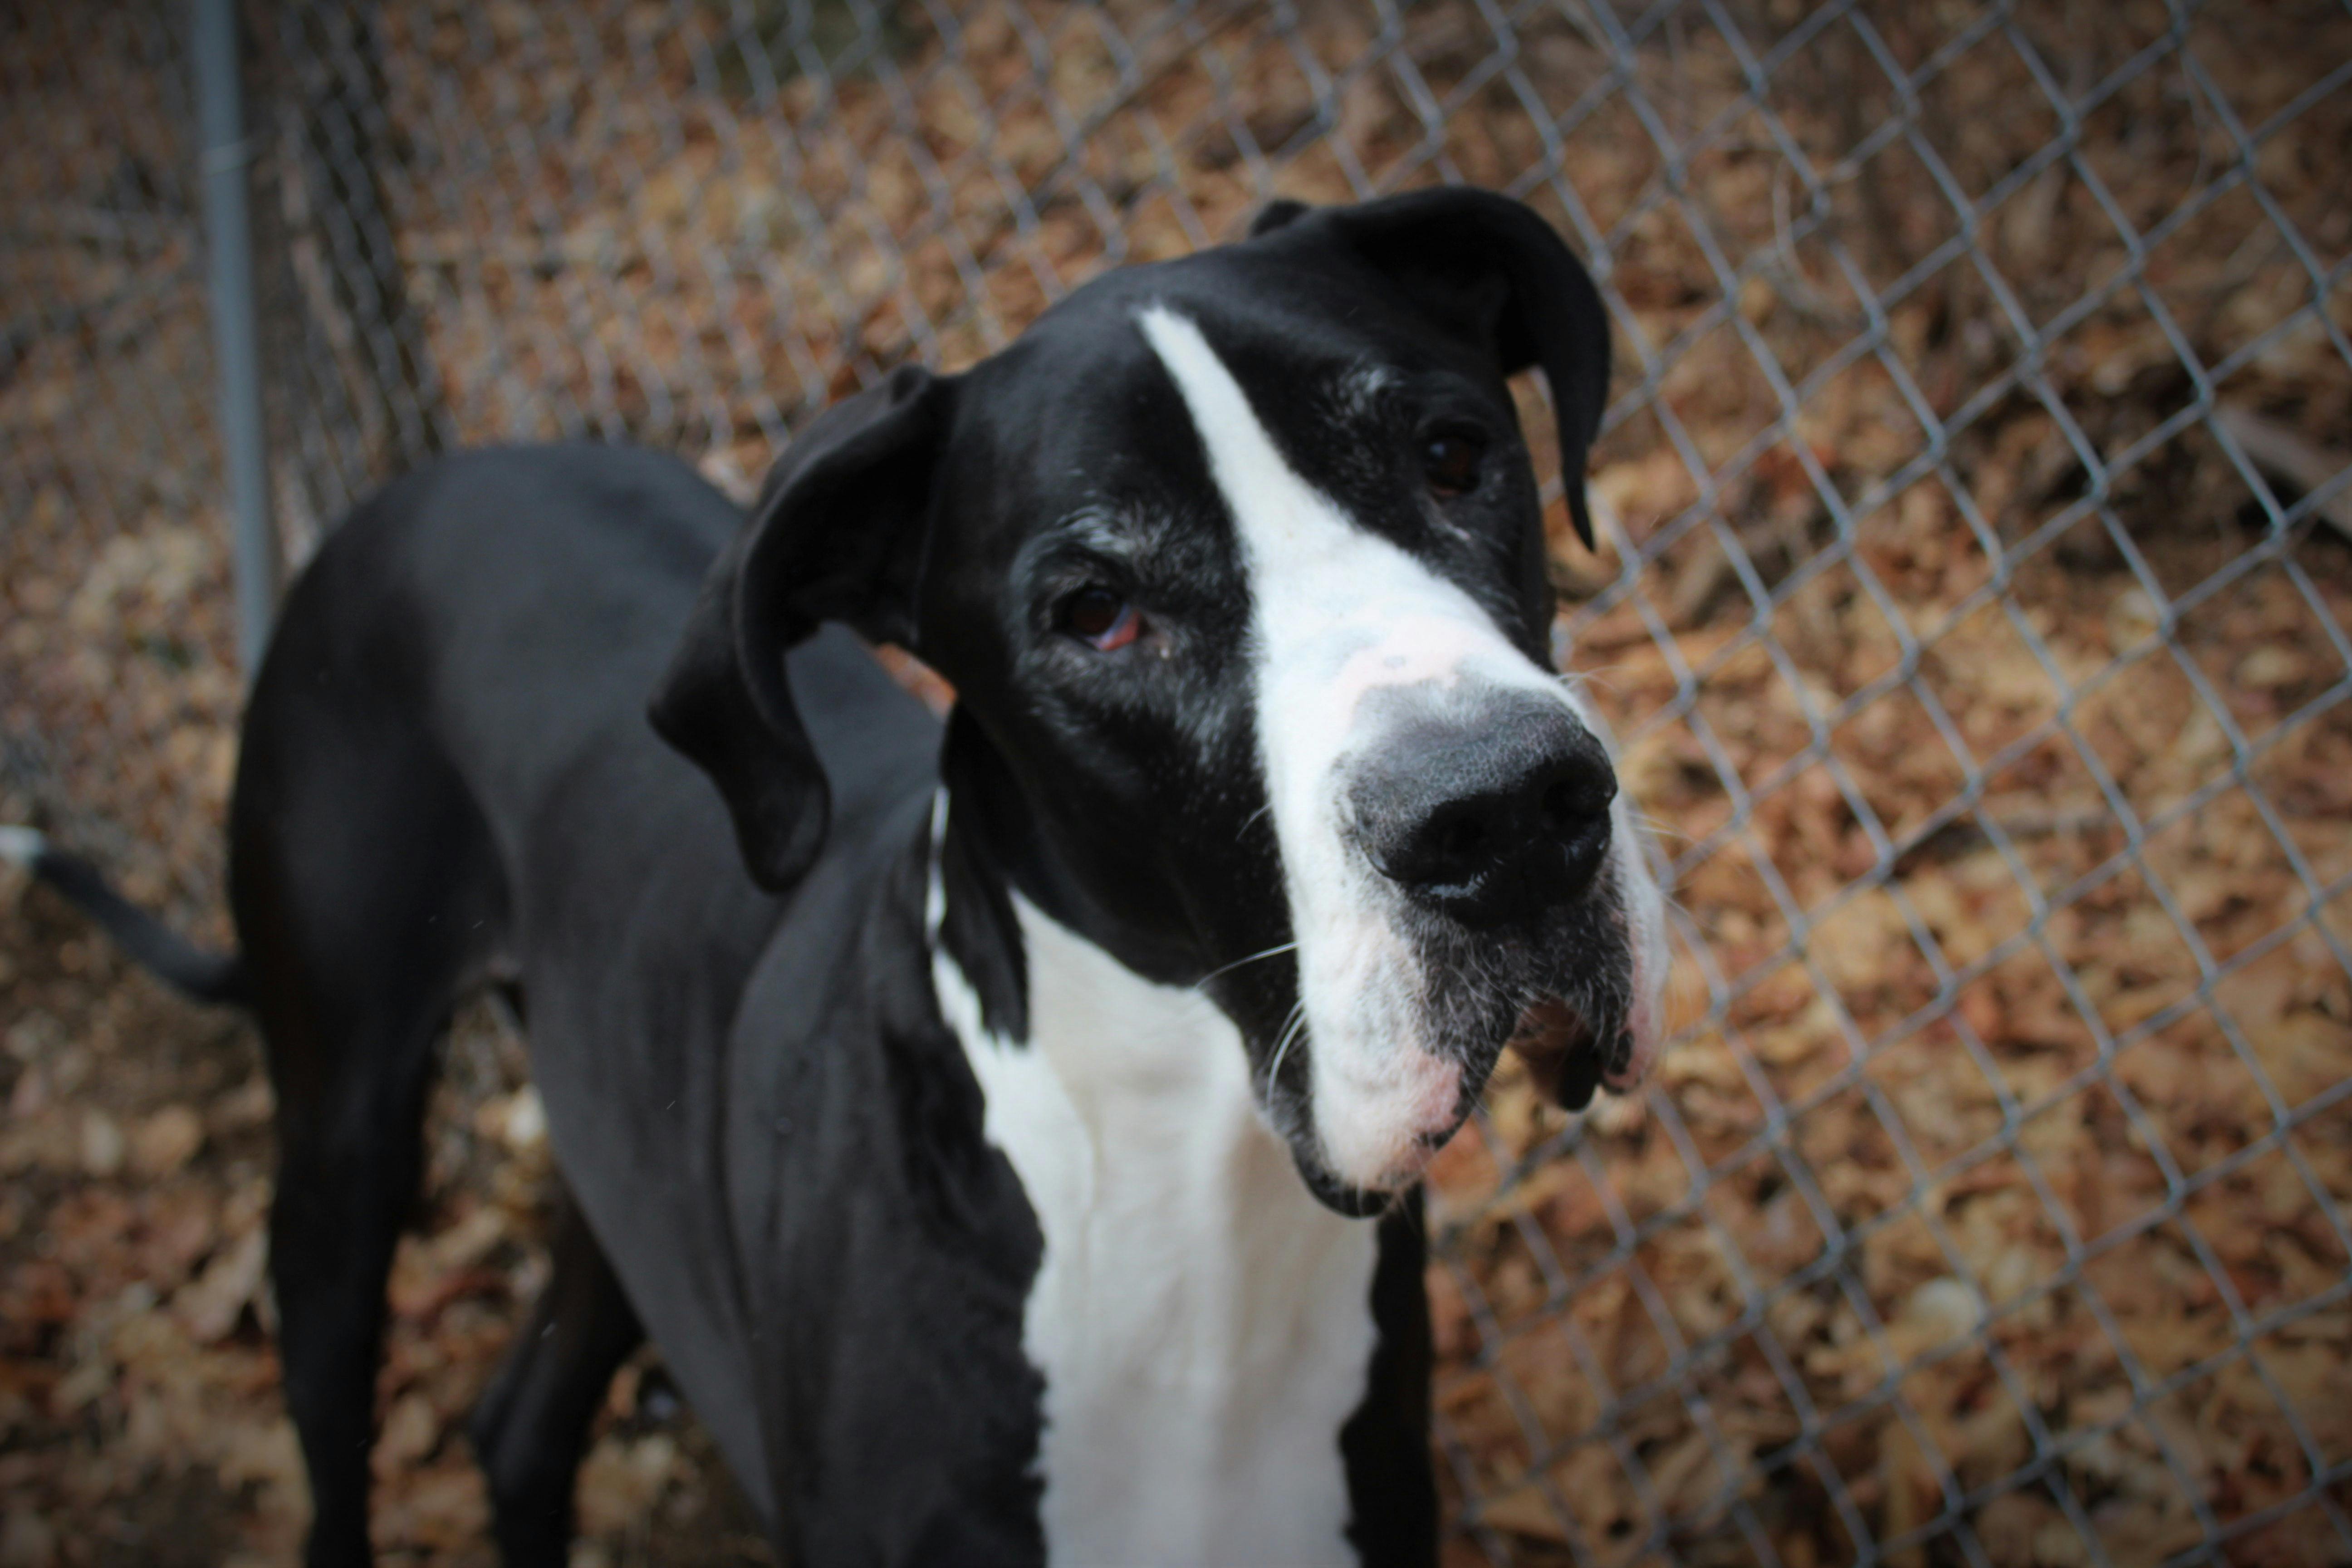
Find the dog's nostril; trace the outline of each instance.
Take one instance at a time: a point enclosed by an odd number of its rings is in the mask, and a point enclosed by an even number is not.
[[[1475,855],[1485,845],[1489,836],[1487,826],[1478,816],[1467,812],[1456,813],[1441,824],[1435,837],[1435,846],[1441,858],[1450,860],[1461,860]]]
[[[1587,814],[1581,810],[1577,791],[1568,780],[1561,780],[1554,783],[1543,794],[1541,810],[1547,824],[1557,830],[1570,827],[1578,824]]]
[[[1539,815],[1546,826],[1560,836],[1588,832],[1598,819],[1603,819],[1617,792],[1613,773],[1603,765],[1598,768],[1581,767],[1555,778],[1543,789],[1539,802]]]

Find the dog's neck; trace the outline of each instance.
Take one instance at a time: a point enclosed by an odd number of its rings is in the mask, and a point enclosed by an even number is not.
[[[1045,1247],[1024,1314],[1024,1351],[1045,1377],[1044,1518],[1056,1559],[1113,1561],[1142,1541],[1181,1547],[1170,1561],[1322,1561],[1339,1548],[1349,1510],[1339,1433],[1363,1398],[1376,1338],[1370,1292],[1378,1249],[1375,1227],[1327,1211],[1307,1191],[1285,1143],[1259,1116],[1245,1049],[1234,1026],[1202,992],[1146,980],[997,878],[984,847],[961,837],[954,793],[942,786],[926,836],[924,928],[940,1015],[959,1039],[985,1099],[984,1133],[1013,1165],[1037,1216]]]
[[[1036,910],[1113,955],[1136,974],[1171,987],[1185,987],[1201,978],[1208,964],[1196,944],[1176,929],[1139,921],[1132,911],[1108,908],[1088,892],[1066,847],[1057,844],[1038,816],[1036,805],[1001,749],[988,739],[967,710],[960,706],[950,713],[940,755],[941,780],[955,802],[946,867],[948,889],[958,893],[969,888],[995,915],[966,931],[962,914],[950,906],[949,944],[965,957],[982,956],[962,946],[965,935],[1018,943],[1010,925],[1009,894],[1015,889]],[[1173,893],[1160,903],[1173,908]]]

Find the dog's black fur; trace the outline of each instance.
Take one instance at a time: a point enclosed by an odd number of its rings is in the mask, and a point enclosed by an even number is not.
[[[249,1004],[262,1026],[278,1098],[281,1165],[271,1234],[287,1391],[316,1498],[312,1563],[367,1561],[367,1463],[388,1266],[415,1188],[434,1047],[457,1001],[488,981],[519,990],[558,1163],[577,1205],[556,1238],[554,1280],[474,1423],[509,1563],[562,1561],[579,1447],[612,1372],[648,1330],[790,1562],[971,1563],[1040,1560],[1038,1374],[1023,1354],[1023,1311],[1042,1240],[1019,1178],[982,1134],[980,1089],[933,994],[924,918],[928,812],[943,779],[953,793],[943,942],[971,979],[991,1029],[1020,1039],[1027,989],[1011,890],[1156,982],[1211,985],[1278,1100],[1265,1057],[1298,994],[1288,961],[1247,962],[1284,940],[1277,853],[1249,773],[1250,716],[1227,664],[1241,644],[1231,542],[1171,500],[1204,487],[1181,410],[1104,342],[1140,300],[1192,307],[1244,364],[1299,351],[1342,358],[1370,344],[1447,383],[1498,442],[1489,550],[1443,563],[1538,660],[1551,614],[1539,521],[1503,376],[1540,362],[1555,392],[1568,469],[1579,472],[1606,384],[1606,329],[1580,268],[1524,207],[1475,192],[1437,192],[1324,213],[1271,209],[1250,244],[1105,279],[961,379],[908,370],[824,417],[782,459],[751,520],[676,461],[585,446],[460,455],[390,485],[337,530],[295,585],[251,695],[229,834],[237,958],[195,954],[55,854],[42,868],[192,994]],[[1171,685],[1116,687],[1024,617],[1066,568],[1030,548],[1066,471],[1176,517],[1156,581],[1186,642]],[[1345,1433],[1351,1539],[1366,1563],[1429,1563],[1436,1506],[1427,1452],[1429,1346],[1417,1204],[1381,1219],[1377,1352]],[[849,629],[917,648],[955,680],[963,701],[945,727],[890,680]],[[1383,455],[1318,449],[1311,430],[1277,429],[1320,484],[1378,501]],[[1371,1209],[1381,1200],[1333,1188],[1301,1154],[1301,1170],[1331,1204]]]

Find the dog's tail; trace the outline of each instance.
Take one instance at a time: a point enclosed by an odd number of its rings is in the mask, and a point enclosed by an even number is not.
[[[131,958],[190,999],[208,1004],[246,1005],[249,1000],[247,976],[239,956],[201,949],[121,896],[89,862],[54,848],[44,835],[29,827],[0,825],[0,860],[20,864],[61,893],[110,935]]]

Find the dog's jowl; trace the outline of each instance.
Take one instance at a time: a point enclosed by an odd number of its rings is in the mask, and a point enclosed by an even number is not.
[[[952,376],[909,368],[828,413],[791,445],[747,520],[677,463],[612,448],[513,450],[459,456],[393,485],[337,531],[291,593],[248,712],[231,828],[236,960],[194,955],[30,839],[9,838],[147,956],[258,1015],[278,1093],[281,1173],[271,1233],[287,1394],[313,1481],[313,1563],[367,1560],[367,1452],[389,1257],[414,1184],[435,1045],[457,1000],[487,983],[518,994],[570,1205],[549,1290],[473,1424],[509,1562],[562,1562],[579,1447],[613,1370],[648,1334],[793,1563],[1430,1563],[1437,1552],[1418,1179],[1513,1046],[1565,1104],[1634,1085],[1658,1043],[1662,901],[1588,710],[1547,661],[1553,605],[1537,488],[1506,378],[1542,368],[1581,532],[1580,468],[1606,394],[1608,329],[1586,274],[1539,218],[1500,196],[1448,189],[1318,212],[1283,203],[1242,243],[1096,279],[997,355]],[[944,726],[887,680],[858,637],[917,651],[959,694]]]

